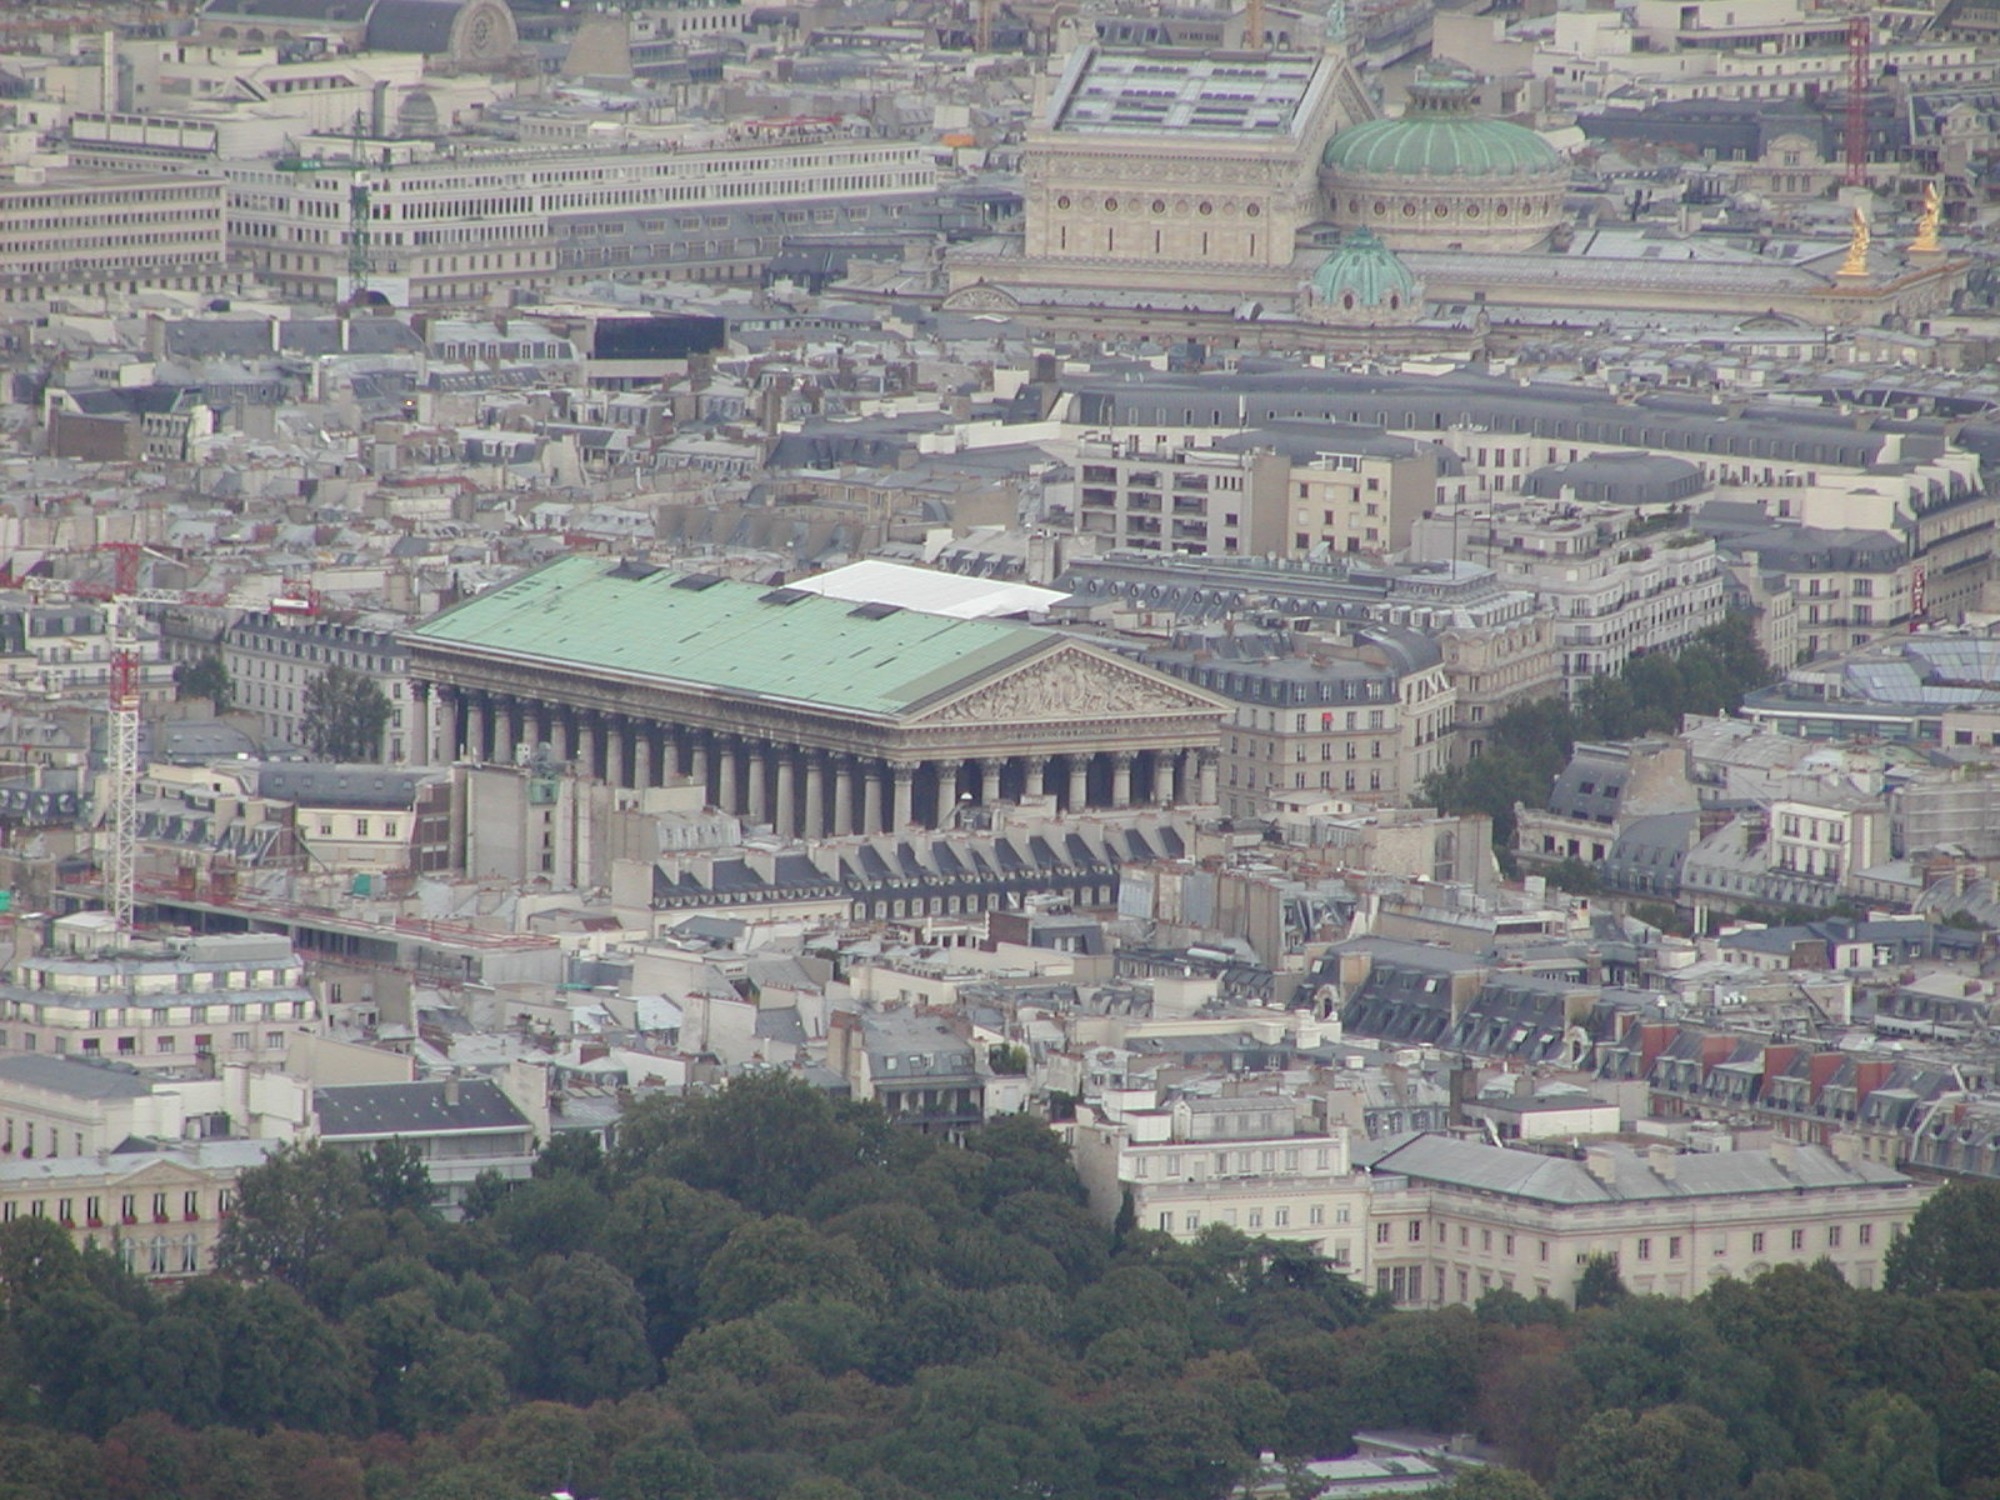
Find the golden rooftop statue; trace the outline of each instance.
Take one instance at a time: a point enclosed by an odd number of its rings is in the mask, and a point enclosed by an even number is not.
[[[1865,278],[1869,273],[1867,261],[1871,240],[1871,234],[1868,222],[1861,208],[1857,204],[1852,210],[1851,237],[1846,257],[1835,276],[1842,278]]]
[[[1914,254],[1938,253],[1941,248],[1938,238],[1942,209],[1941,195],[1934,181],[1926,181],[1923,191],[1923,208],[1914,239],[1907,248]]]

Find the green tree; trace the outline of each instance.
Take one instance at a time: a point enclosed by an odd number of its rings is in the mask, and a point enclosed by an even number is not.
[[[604,1500],[714,1500],[718,1492],[713,1464],[680,1431],[666,1430],[626,1448],[613,1462]]]
[[[191,663],[183,663],[176,667],[173,673],[177,699],[201,697],[210,699],[217,715],[227,714],[233,706],[234,684],[219,655],[210,653]]]
[[[303,1288],[314,1261],[333,1247],[344,1217],[368,1205],[368,1189],[355,1158],[321,1144],[281,1146],[261,1165],[244,1173],[238,1183],[236,1210],[226,1222],[217,1248],[217,1265],[223,1272],[247,1279],[271,1276]]]
[[[380,759],[382,731],[392,711],[388,700],[374,680],[350,668],[334,664],[308,681],[304,692],[301,730],[308,749],[319,759],[346,762],[373,762]]]
[[[1905,1233],[1890,1246],[1885,1265],[1885,1289],[1892,1292],[1921,1293],[2000,1290],[2000,1181],[1960,1178],[1948,1182],[1918,1209]]]
[[[704,1317],[718,1321],[747,1317],[775,1303],[795,1298],[838,1301],[872,1309],[881,1307],[887,1299],[887,1286],[847,1240],[825,1237],[804,1221],[786,1216],[775,1216],[743,1223],[714,1254],[701,1274],[698,1293]]]
[[[373,1206],[385,1214],[401,1211],[430,1212],[437,1197],[420,1149],[413,1143],[397,1137],[371,1145],[359,1154],[358,1167],[363,1186]]]
[[[809,1083],[785,1073],[767,1072],[739,1077],[717,1094],[641,1099],[623,1118],[612,1167],[624,1181],[651,1172],[725,1194],[758,1213],[798,1213],[816,1188],[859,1166],[882,1163],[889,1153],[888,1125],[878,1109],[837,1103]]]
[[[1478,1427],[1511,1463],[1545,1484],[1553,1479],[1564,1447],[1596,1405],[1590,1382],[1563,1349],[1554,1346],[1545,1335],[1514,1338],[1497,1350],[1484,1375],[1478,1409]]]
[[[1636,1416],[1624,1407],[1602,1412],[1585,1423],[1564,1452],[1551,1493],[1554,1500],[1725,1500],[1738,1494],[1742,1456],[1714,1414],[1692,1407],[1671,1404]]]
[[[1106,1500],[1213,1500],[1250,1471],[1253,1457],[1237,1443],[1227,1411],[1210,1397],[1167,1386],[1150,1386],[1120,1394],[1087,1413],[1087,1432],[1099,1459],[1099,1490]]]
[[[1429,1492],[1433,1500],[1548,1500],[1547,1492],[1530,1476],[1516,1470],[1494,1466],[1461,1471],[1442,1487]]]
[[[94,1444],[79,1436],[11,1423],[0,1426],[0,1500],[47,1500],[58,1495],[66,1500],[96,1500],[104,1495],[101,1458]]]
[[[261,1432],[278,1427],[314,1432],[349,1431],[363,1399],[360,1374],[341,1341],[294,1289],[279,1282],[265,1282],[247,1289],[234,1303],[220,1331],[224,1357],[222,1409],[230,1424]]]
[[[1626,1299],[1629,1294],[1620,1277],[1617,1260],[1609,1255],[1593,1255],[1586,1264],[1575,1290],[1575,1302],[1578,1310],[1612,1306]]]
[[[1955,1490],[1970,1481],[2000,1481],[2000,1373],[1982,1368],[1957,1385],[1948,1394],[1939,1415],[1941,1476]]]
[[[87,1285],[84,1262],[70,1235],[51,1218],[40,1215],[16,1217],[0,1225],[0,1309],[15,1313],[57,1289],[83,1290]]]
[[[563,1130],[557,1132],[539,1154],[532,1168],[533,1176],[540,1179],[567,1175],[579,1178],[601,1189],[604,1185],[608,1165],[601,1139],[592,1131]]]
[[[1938,1431],[1930,1416],[1909,1397],[1886,1390],[1873,1390],[1861,1397],[1848,1409],[1839,1442],[1829,1460],[1828,1471],[1840,1500],[1940,1500]]]
[[[601,1191],[586,1179],[565,1172],[518,1183],[495,1204],[487,1219],[496,1235],[528,1263],[546,1255],[566,1255],[594,1247],[610,1208]]]
[[[509,1352],[506,1342],[491,1334],[461,1332],[447,1327],[439,1330],[418,1361],[402,1372],[390,1420],[405,1433],[452,1432],[469,1418],[499,1412],[510,1398],[504,1372]]]
[[[857,1474],[872,1466],[931,1500],[994,1500],[1030,1494],[1053,1500],[1084,1500],[1093,1495],[1096,1460],[1078,1420],[1046,1386],[1010,1371],[986,1368],[925,1371],[912,1388],[898,1428],[847,1459]]]
[[[715,1253],[750,1216],[729,1198],[663,1177],[649,1176],[635,1180],[618,1192],[599,1237],[601,1253],[631,1279],[644,1303],[648,1337],[655,1355],[664,1357],[694,1328],[702,1314],[700,1289],[703,1272]]]
[[[1823,1472],[1813,1469],[1790,1468],[1766,1470],[1754,1476],[1745,1491],[1745,1500],[1839,1500],[1832,1482]]]
[[[644,1306],[630,1278],[596,1255],[581,1253],[564,1258],[546,1257],[533,1268],[528,1295],[514,1307],[510,1337],[521,1389],[537,1398],[581,1404],[621,1397],[652,1384],[658,1368],[647,1343]]]

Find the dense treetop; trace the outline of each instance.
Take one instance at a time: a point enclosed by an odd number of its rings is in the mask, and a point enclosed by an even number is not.
[[[448,1225],[422,1204],[421,1173],[398,1146],[362,1159],[289,1148],[247,1180],[223,1247],[231,1271],[161,1296],[40,1219],[0,1228],[0,1500],[521,1500],[561,1489],[602,1500],[1015,1500],[1205,1500],[1226,1493],[1265,1449],[1292,1463],[1345,1451],[1357,1426],[1478,1430],[1519,1469],[1461,1478],[1447,1500],[1885,1500],[2000,1497],[2000,1258],[1992,1249],[2000,1186],[1954,1187],[1932,1200],[1892,1258],[1890,1291],[1849,1289],[1830,1268],[1789,1268],[1682,1303],[1624,1295],[1607,1273],[1586,1312],[1497,1290],[1474,1310],[1392,1313],[1301,1247],[1212,1229],[1190,1245],[1093,1221],[1060,1141],[1035,1119],[1002,1119],[955,1147],[890,1128],[880,1114],[776,1075],[744,1080],[720,1095],[640,1103],[612,1156],[567,1140],[548,1151],[528,1184],[481,1183],[468,1221]]]
[[[1590,679],[1573,704],[1557,697],[1517,706],[1492,721],[1482,754],[1465,764],[1431,776],[1423,789],[1423,799],[1446,813],[1483,812],[1492,817],[1494,846],[1510,861],[1516,829],[1515,806],[1543,807],[1576,742],[1618,741],[1678,732],[1685,714],[1712,715],[1735,712],[1746,693],[1768,684],[1774,676],[1758,645],[1750,617],[1734,613],[1703,631],[1679,653],[1657,652],[1630,657],[1619,672]]]

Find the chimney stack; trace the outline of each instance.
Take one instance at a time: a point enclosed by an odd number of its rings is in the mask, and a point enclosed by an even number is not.
[[[460,1080],[455,1072],[447,1077],[444,1083],[444,1101],[447,1108],[455,1108],[459,1106],[461,1098],[461,1091]]]

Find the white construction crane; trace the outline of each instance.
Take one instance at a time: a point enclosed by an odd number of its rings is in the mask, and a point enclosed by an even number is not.
[[[110,843],[105,871],[105,901],[120,937],[130,936],[133,928],[137,833],[135,803],[143,668],[137,639],[128,633],[128,612],[143,604],[184,602],[185,595],[177,591],[135,589],[114,594],[106,606],[110,652],[109,673],[107,769],[109,784],[106,824]]]

